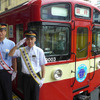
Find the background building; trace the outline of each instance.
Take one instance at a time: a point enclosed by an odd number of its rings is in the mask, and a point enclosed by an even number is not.
[[[26,2],[31,1],[29,0],[0,0],[0,13],[8,10],[17,6]]]
[[[97,7],[100,9],[100,0],[81,0],[84,1],[88,2]]]
[[[92,5],[96,5],[98,1],[100,1],[100,0],[83,0],[84,1],[91,3]],[[99,3],[100,3],[100,2],[99,2]]]
[[[91,3],[91,0],[82,0],[90,3]]]
[[[94,6],[97,6],[100,10],[100,0],[97,0],[97,4]]]

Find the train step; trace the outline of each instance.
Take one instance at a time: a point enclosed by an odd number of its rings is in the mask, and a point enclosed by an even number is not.
[[[21,100],[16,94],[12,92],[12,96],[13,100]]]

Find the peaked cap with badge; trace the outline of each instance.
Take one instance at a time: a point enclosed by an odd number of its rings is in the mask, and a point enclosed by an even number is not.
[[[37,32],[33,30],[27,30],[24,32],[25,36],[26,37],[36,37]]]
[[[0,24],[0,30],[6,30],[7,28],[7,24],[1,23]]]

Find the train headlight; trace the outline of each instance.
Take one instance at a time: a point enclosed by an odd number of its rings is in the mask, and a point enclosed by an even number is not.
[[[62,70],[61,69],[57,69],[53,71],[52,74],[52,78],[56,80],[59,80],[62,76]]]

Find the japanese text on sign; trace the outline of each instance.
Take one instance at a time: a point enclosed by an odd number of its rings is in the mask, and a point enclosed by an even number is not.
[[[90,12],[89,8],[85,8],[84,6],[84,8],[76,7],[75,10],[75,15],[85,17],[89,17],[90,13]]]

